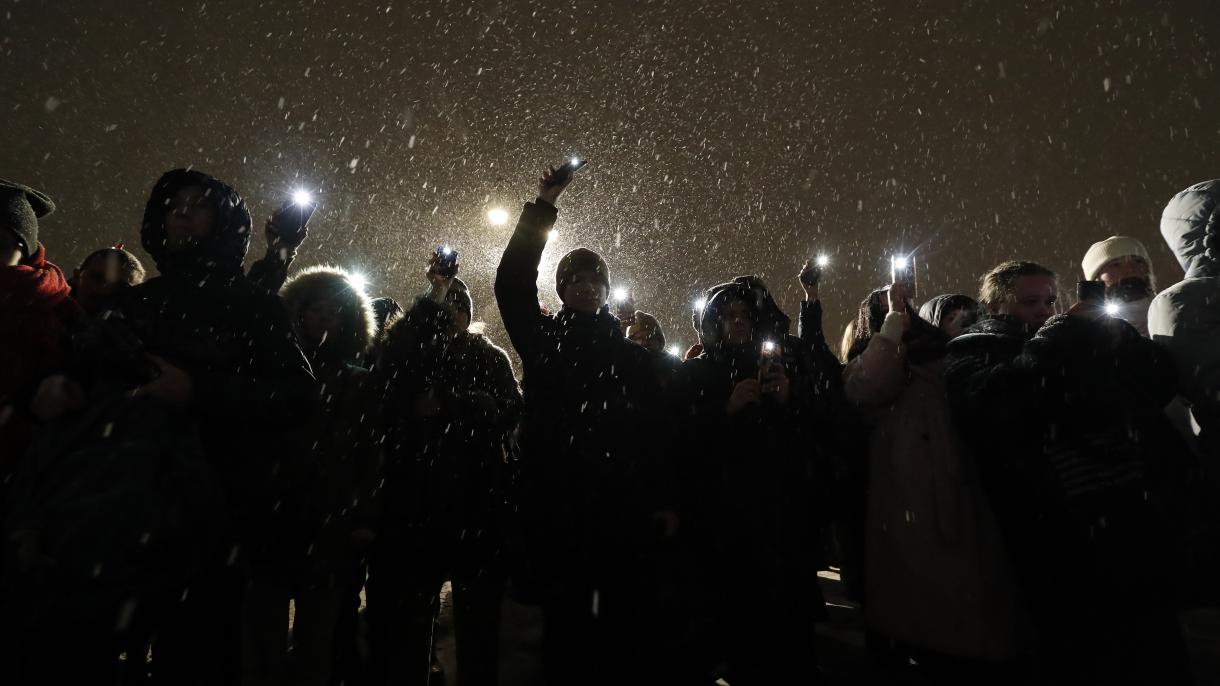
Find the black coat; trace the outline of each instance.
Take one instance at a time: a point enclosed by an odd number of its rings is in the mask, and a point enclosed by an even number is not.
[[[250,282],[240,272],[249,237],[249,215],[240,197],[228,186],[201,173],[177,171],[164,175],[150,196],[141,235],[145,247],[155,258],[161,275],[125,291],[115,308],[149,354],[159,356],[190,374],[194,394],[187,412],[199,430],[204,451],[221,480],[235,524],[257,548],[267,548],[277,534],[276,503],[286,485],[278,476],[292,451],[284,449],[289,437],[303,426],[309,415],[315,382],[308,363],[297,344],[289,318],[278,298]],[[212,237],[184,253],[169,253],[165,247],[164,208],[174,192],[185,183],[203,184],[220,204]]]
[[[626,340],[615,317],[604,307],[594,315],[564,309],[553,317],[541,312],[536,286],[537,268],[557,213],[553,206],[527,203],[498,267],[495,289],[501,316],[512,343],[523,361],[525,412],[520,443],[520,504],[526,537],[538,542],[530,553],[544,565],[573,565],[587,569],[593,558],[613,554],[614,541],[621,543],[638,535],[647,524],[642,516],[666,500],[658,484],[664,449],[654,440],[659,400],[658,379],[646,350]]]
[[[724,583],[755,585],[774,602],[795,603],[819,613],[822,599],[815,580],[822,563],[822,528],[825,522],[825,484],[829,451],[837,445],[835,415],[827,409],[837,404],[839,362],[819,364],[808,343],[785,334],[787,321],[760,284],[739,281],[716,288],[704,309],[701,325],[705,344],[710,343],[701,356],[683,364],[676,374],[669,397],[682,493],[683,531],[709,563],[722,567],[727,573]],[[763,340],[775,341],[791,386],[790,401],[783,407],[769,397],[730,416],[725,409],[733,389],[740,380],[757,377],[761,346]],[[731,296],[747,300],[755,310],[755,343],[740,348],[718,343],[718,311]]]

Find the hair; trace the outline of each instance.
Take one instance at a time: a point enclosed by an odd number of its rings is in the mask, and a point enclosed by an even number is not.
[[[841,337],[839,347],[839,356],[841,362],[847,362],[855,339],[855,334],[857,325],[857,321],[853,319],[846,326]]]
[[[97,250],[87,256],[81,263],[78,269],[83,271],[91,262],[97,259],[113,260],[123,277],[126,284],[132,287],[141,283],[146,279],[146,271],[142,264],[136,256],[122,248],[111,247]]]
[[[854,325],[851,329],[853,338],[849,341],[845,340],[844,359],[850,360],[862,353],[873,335],[880,330],[886,314],[886,310],[882,308],[882,299],[886,293],[886,289],[879,289],[871,292],[860,304]]]
[[[1045,276],[1057,279],[1055,272],[1034,262],[1022,261],[1006,261],[995,267],[981,277],[978,301],[981,307],[988,311],[1002,303],[1007,302],[1013,297],[1017,280],[1023,277],[1032,276]]]

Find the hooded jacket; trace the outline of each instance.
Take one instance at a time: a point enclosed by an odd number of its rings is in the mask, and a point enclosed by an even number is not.
[[[1179,386],[1205,436],[1220,434],[1220,338],[1220,178],[1192,186],[1175,195],[1166,206],[1161,219],[1161,233],[1185,272],[1184,280],[1164,290],[1153,301],[1148,314],[1148,328],[1153,340],[1165,346],[1175,365]]]
[[[318,266],[299,271],[285,285],[279,294],[292,322],[298,326],[304,311],[319,299],[328,299],[339,307],[339,322],[319,346],[304,349],[319,383],[313,396],[313,406],[308,427],[301,432],[297,443],[300,457],[292,473],[295,486],[293,502],[301,519],[298,554],[307,556],[312,569],[319,574],[342,573],[354,575],[358,569],[350,533],[357,527],[372,526],[374,493],[377,485],[380,450],[379,398],[373,376],[359,365],[365,364],[377,329],[370,299],[341,268]]]
[[[314,381],[308,362],[297,345],[291,322],[279,298],[246,280],[240,269],[249,243],[249,213],[237,192],[219,180],[197,171],[173,170],[159,178],[147,202],[141,234],[142,244],[155,261],[160,275],[123,292],[116,309],[149,352],[186,371],[192,380],[192,402],[187,411],[200,428],[206,454],[219,475],[230,501],[231,513],[253,539],[260,539],[260,528],[270,525],[279,483],[275,476],[286,453],[284,443],[308,416]],[[201,184],[217,209],[212,234],[179,253],[168,250],[164,217],[176,191],[186,184]]]
[[[679,367],[669,391],[682,506],[685,533],[721,573],[720,582],[734,589],[745,583],[762,583],[760,602],[782,605],[806,613],[821,613],[821,595],[807,579],[814,578],[821,562],[819,538],[823,504],[824,450],[835,427],[830,414],[819,412],[817,383],[809,381],[817,372],[802,341],[786,334],[791,321],[781,312],[763,283],[754,277],[742,277],[710,289],[698,324],[705,347],[702,354]],[[767,342],[773,343],[791,384],[789,402],[781,406],[770,396],[729,416],[725,408],[736,384],[758,376],[761,355]],[[721,315],[736,299],[747,303],[754,322],[753,341],[743,345],[731,345],[721,339]]]
[[[978,304],[974,299],[964,295],[944,294],[935,297],[923,304],[919,310],[919,317],[925,321],[939,328],[945,315],[953,311],[966,308],[976,315],[967,324],[967,328],[977,317]]]

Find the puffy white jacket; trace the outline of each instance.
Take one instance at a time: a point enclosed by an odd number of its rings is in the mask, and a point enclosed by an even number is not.
[[[1173,197],[1164,210],[1161,222],[1161,233],[1186,273],[1184,280],[1160,293],[1154,300],[1149,311],[1149,332],[1154,340],[1166,347],[1176,365],[1181,392],[1190,403],[1195,420],[1205,432],[1220,438],[1220,178],[1191,186]]]

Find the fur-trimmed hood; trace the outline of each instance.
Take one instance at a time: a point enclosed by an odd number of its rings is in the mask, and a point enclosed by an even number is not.
[[[308,268],[296,273],[281,289],[280,296],[290,316],[294,326],[298,326],[303,312],[318,298],[330,298],[340,306],[342,313],[341,330],[324,344],[331,354],[348,363],[359,361],[367,354],[377,333],[377,325],[371,299],[356,283],[349,272],[341,268],[323,265]]]

